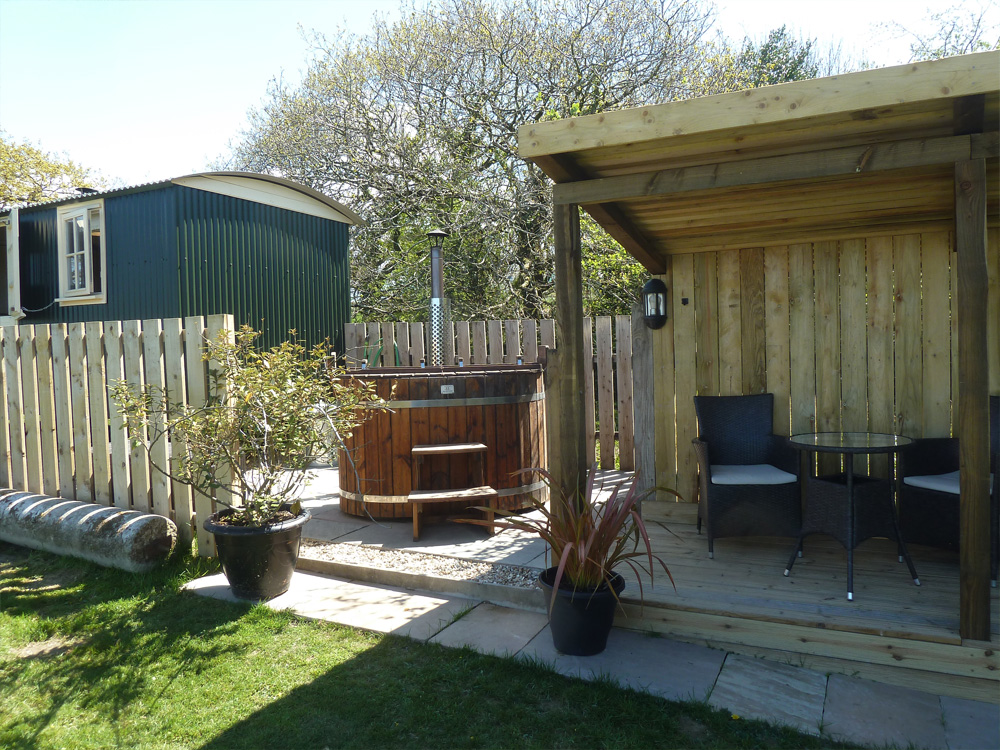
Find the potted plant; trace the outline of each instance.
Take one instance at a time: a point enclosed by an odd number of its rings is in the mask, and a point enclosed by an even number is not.
[[[245,326],[234,335],[225,331],[206,343],[204,359],[210,362],[209,398],[202,407],[169,402],[164,390],[153,386],[137,388],[118,380],[110,391],[127,423],[132,442],[145,448],[155,469],[226,506],[203,521],[203,529],[214,534],[222,568],[236,597],[254,600],[267,600],[287,591],[296,562],[302,529],[310,517],[297,500],[309,477],[308,468],[315,459],[332,454],[352,428],[384,404],[370,385],[344,376],[323,344],[308,350],[294,338],[265,351],[253,345],[259,333]],[[165,467],[155,462],[152,446],[165,439],[171,442],[173,457]]]
[[[552,476],[542,469],[523,470],[538,473],[549,486],[551,499],[548,505],[540,502],[534,507],[538,514],[518,515],[509,511],[495,510],[505,520],[492,522],[474,519],[468,522],[505,529],[509,528],[537,533],[550,547],[554,565],[540,573],[538,584],[546,592],[551,630],[555,647],[562,653],[581,656],[597,654],[604,650],[625,581],[616,569],[625,564],[638,575],[640,602],[644,598],[640,572],[648,574],[652,584],[654,561],[658,562],[673,583],[672,575],[663,560],[652,553],[649,538],[636,504],[638,499],[634,483],[623,493],[620,484],[614,487],[606,502],[597,502],[596,464],[590,469],[583,494],[573,498],[553,490]]]

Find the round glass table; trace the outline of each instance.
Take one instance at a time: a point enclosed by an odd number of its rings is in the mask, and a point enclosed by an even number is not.
[[[847,600],[853,600],[853,550],[860,543],[873,536],[884,536],[897,541],[900,563],[905,559],[915,586],[921,584],[900,532],[896,516],[894,497],[896,484],[894,462],[890,460],[890,478],[886,480],[855,476],[852,456],[862,454],[895,454],[914,442],[910,437],[883,433],[855,432],[818,432],[792,435],[789,439],[791,445],[802,452],[846,455],[844,474],[831,477],[807,477],[804,481],[805,505],[801,532],[784,574],[789,576],[796,557],[801,556],[804,537],[815,533],[829,534],[838,540],[847,550]]]

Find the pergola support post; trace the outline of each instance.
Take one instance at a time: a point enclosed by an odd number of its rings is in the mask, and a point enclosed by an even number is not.
[[[986,216],[986,167],[984,159],[972,159],[955,163],[955,235],[957,271],[957,295],[959,376],[957,420],[957,434],[960,444],[960,634],[965,639],[990,640],[989,556],[990,552],[988,388],[987,352],[987,321],[982,312],[987,309]]]
[[[577,205],[558,205],[554,206],[554,240],[556,299],[557,349],[549,352],[546,368],[547,417],[549,469],[554,485],[553,490],[572,498],[581,497],[586,484],[587,459],[585,447],[584,412],[582,284],[582,263],[579,209]]]

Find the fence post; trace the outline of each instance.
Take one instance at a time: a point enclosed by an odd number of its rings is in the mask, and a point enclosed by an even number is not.
[[[37,374],[38,378],[37,391],[39,410],[40,434],[42,457],[42,493],[51,496],[59,496],[59,474],[57,456],[55,403],[53,396],[53,377],[51,332],[48,324],[35,325]]]
[[[635,403],[646,405],[654,403],[652,341],[651,330],[644,325],[641,306],[638,302],[632,306],[631,324],[632,342],[631,359],[631,367],[633,398]],[[654,410],[650,408],[640,408],[635,410],[634,419],[635,486],[638,493],[642,493],[652,489],[655,485]]]
[[[75,500],[82,502],[93,502],[94,498],[92,486],[93,474],[92,454],[89,449],[90,443],[88,408],[85,333],[84,323],[71,323],[69,327],[70,404],[73,423],[73,441],[76,446],[74,471],[75,475]]]
[[[205,336],[211,340],[216,340],[224,335],[231,342],[235,340],[234,319],[233,315],[212,315],[207,317]],[[237,500],[229,490],[223,489],[218,489],[215,494],[218,501],[229,506],[237,504]],[[221,390],[215,396],[225,401],[228,397],[224,381],[219,380]],[[218,371],[218,362],[210,359],[207,363],[209,374]],[[231,485],[233,480],[232,471],[228,477],[217,477],[224,484]],[[208,383],[212,383],[211,377]]]
[[[24,442],[26,473],[26,487],[30,492],[42,493],[41,445],[39,437],[37,399],[37,376],[34,343],[35,325],[22,325],[19,352],[19,366],[21,373],[22,395],[22,418],[24,430]]]
[[[76,447],[74,443],[70,403],[71,399],[69,381],[68,330],[65,323],[50,325],[53,378],[53,395],[55,407],[57,454],[59,481],[59,496],[65,498],[75,498],[75,479]],[[129,501],[126,496],[126,508]]]
[[[411,364],[416,367],[420,367],[420,361],[425,358],[425,350],[424,327],[422,323],[410,323],[410,330]]]
[[[123,509],[129,509],[130,468],[127,426],[117,406],[113,405],[110,416],[111,432],[111,453],[112,488],[113,505]],[[120,321],[108,322],[105,333],[106,373],[108,387],[118,380],[123,380],[122,337],[123,326]]]
[[[620,315],[615,317],[616,358],[616,386],[618,410],[618,432],[619,468],[624,471],[631,471],[635,469],[634,450],[633,381],[631,352],[632,348],[630,320],[629,316]]]
[[[488,347],[487,364],[499,364],[503,362],[502,322],[492,320],[487,323],[488,343]]]
[[[583,360],[583,380],[585,409],[583,427],[585,435],[585,448],[588,465],[594,463],[596,450],[596,404],[594,378],[593,319],[589,317],[585,317],[582,324],[583,330],[582,354]]]
[[[141,324],[138,320],[124,321],[123,339],[125,380],[134,393],[143,386]],[[149,512],[150,481],[148,456],[142,446],[135,446],[130,453],[131,499],[131,508],[143,512]],[[143,434],[132,437],[144,441],[147,437]],[[140,427],[139,432],[145,431]]]
[[[107,506],[112,506],[110,454],[108,428],[107,378],[104,353],[103,326],[102,322],[87,322],[85,326],[88,372],[89,414],[91,423],[90,435],[91,439],[90,448],[93,462],[94,482],[94,502]]]
[[[612,342],[612,320],[610,316],[600,316],[596,318],[598,415],[600,440],[600,465],[602,469],[615,469],[615,445],[614,380]]]
[[[168,403],[172,405],[186,402],[185,373],[183,351],[183,321],[179,318],[165,319],[162,324],[163,336],[164,385]],[[170,495],[172,502],[173,517],[182,540],[188,544],[192,539],[192,524],[194,520],[193,491],[190,486],[178,481],[171,479],[170,486]],[[179,461],[184,454],[184,448],[180,441],[171,441],[169,460],[173,472],[175,461]],[[172,410],[168,410],[167,418],[171,420],[175,415]]]
[[[527,363],[536,362],[538,357],[537,325],[535,320],[529,319],[521,320],[522,338],[522,345],[523,361]]]
[[[476,321],[472,323],[472,329],[473,349],[472,354],[473,362],[478,365],[487,364],[488,360],[487,355],[487,344],[486,325],[485,321]]]
[[[345,367],[352,368],[360,366],[360,361],[363,356],[362,351],[365,333],[365,324],[361,323],[348,323],[345,327],[345,342],[344,363]]]
[[[519,326],[517,320],[505,320],[504,324],[506,344],[506,353],[503,361],[508,364],[516,364],[520,351],[519,344],[520,346]]]
[[[203,318],[198,316],[184,318],[184,339],[186,368],[187,402],[190,407],[197,408],[205,405],[208,394],[208,369],[203,359],[205,332],[205,324]],[[197,539],[198,555],[204,557],[211,557],[216,555],[214,536],[203,529],[203,521],[215,512],[215,500],[195,490],[193,494],[195,517],[195,535]]]
[[[459,321],[455,323],[456,331],[456,365],[459,358],[467,366],[472,364],[471,351],[470,325],[468,321]]]

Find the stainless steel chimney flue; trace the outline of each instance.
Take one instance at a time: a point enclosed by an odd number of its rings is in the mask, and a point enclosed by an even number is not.
[[[440,229],[429,231],[427,236],[431,243],[430,253],[431,267],[430,336],[430,365],[435,366],[443,366],[445,358],[445,335],[446,321],[449,313],[447,302],[444,298],[443,285],[443,263],[441,243],[448,233]]]

